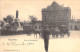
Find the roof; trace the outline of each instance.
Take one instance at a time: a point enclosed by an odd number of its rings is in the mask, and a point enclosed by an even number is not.
[[[54,1],[51,5],[46,8],[43,8],[42,11],[51,11],[60,10],[67,9],[71,9],[68,7],[63,7],[63,6],[58,4],[58,3]]]
[[[42,23],[42,21],[35,21],[35,23]]]

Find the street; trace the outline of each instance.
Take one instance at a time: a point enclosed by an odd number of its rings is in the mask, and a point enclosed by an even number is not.
[[[33,34],[30,36],[28,36],[25,34],[21,35],[17,35],[5,36],[0,36],[0,52],[45,52],[44,47],[44,43],[43,39],[39,38],[39,36],[36,38],[35,39]],[[67,37],[66,34],[64,38],[59,38],[61,37],[57,38],[52,38],[50,35],[49,43],[49,47],[48,52],[80,52],[80,31],[70,31],[70,37]]]

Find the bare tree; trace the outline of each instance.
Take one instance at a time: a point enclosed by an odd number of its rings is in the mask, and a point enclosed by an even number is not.
[[[29,16],[29,18],[31,21],[32,22],[37,21],[37,18],[33,16]]]

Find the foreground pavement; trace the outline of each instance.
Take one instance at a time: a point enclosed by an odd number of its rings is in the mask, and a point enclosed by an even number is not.
[[[0,36],[0,52],[45,52],[44,47],[44,43],[43,39],[39,38],[39,36],[36,38],[35,39],[33,34],[30,36],[28,36],[25,34],[21,35],[17,35],[7,36]],[[80,31],[71,31],[71,36],[69,37],[65,36],[64,38],[52,38],[50,35],[49,44],[49,52],[80,52]]]

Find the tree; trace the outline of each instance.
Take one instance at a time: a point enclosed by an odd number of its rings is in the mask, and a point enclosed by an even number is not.
[[[11,15],[9,15],[5,18],[2,19],[7,23],[11,25],[13,22],[13,16]]]
[[[0,21],[0,25],[1,27],[5,24],[4,23],[3,21]]]
[[[29,18],[31,21],[32,22],[37,21],[37,18],[33,16],[29,16]]]

